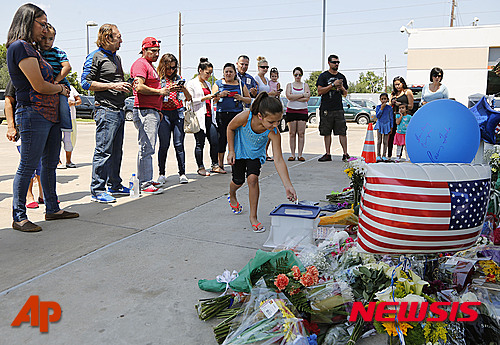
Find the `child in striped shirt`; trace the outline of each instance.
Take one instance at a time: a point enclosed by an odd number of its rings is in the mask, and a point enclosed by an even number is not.
[[[47,31],[39,44],[42,57],[51,65],[54,71],[55,78],[55,82],[64,85],[69,89],[70,85],[66,77],[71,71],[71,66],[65,52],[57,47],[52,47],[55,39],[56,31],[52,25],[47,24]],[[60,94],[59,97],[59,107],[61,130],[63,133],[64,150],[69,152],[73,150],[70,133],[72,132],[72,128],[71,115],[67,97]]]

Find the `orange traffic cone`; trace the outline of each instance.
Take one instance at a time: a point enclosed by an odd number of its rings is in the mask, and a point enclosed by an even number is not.
[[[364,145],[363,151],[361,156],[364,158],[366,163],[376,163],[375,143],[374,140],[373,127],[372,123],[369,123],[365,140]]]

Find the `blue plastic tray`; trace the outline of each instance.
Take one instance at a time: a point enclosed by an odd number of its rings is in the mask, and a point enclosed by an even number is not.
[[[292,204],[281,204],[273,210],[270,214],[270,216],[299,217],[297,218],[315,219],[319,214],[321,209],[317,206],[300,205]]]

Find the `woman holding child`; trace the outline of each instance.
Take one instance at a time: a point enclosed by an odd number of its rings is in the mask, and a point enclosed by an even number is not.
[[[46,13],[36,5],[26,4],[20,7],[15,14],[10,27],[6,44],[7,50],[7,63],[11,79],[16,89],[16,95],[18,106],[15,116],[20,132],[22,142],[20,163],[14,179],[13,190],[13,228],[20,231],[27,232],[42,231],[41,227],[29,221],[26,214],[26,196],[31,177],[38,163],[42,158],[41,180],[46,208],[45,220],[52,220],[79,217],[78,213],[60,210],[57,200],[56,187],[56,167],[59,161],[61,135],[59,109],[59,94],[69,97],[69,89],[61,84],[54,84],[54,75],[52,67],[40,56],[35,47],[35,42],[39,42],[47,31],[48,24]]]

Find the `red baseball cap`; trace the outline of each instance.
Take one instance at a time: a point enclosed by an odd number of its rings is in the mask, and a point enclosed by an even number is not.
[[[153,37],[146,37],[142,42],[142,49],[157,47],[160,47],[160,43],[162,42]]]

